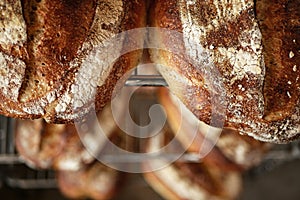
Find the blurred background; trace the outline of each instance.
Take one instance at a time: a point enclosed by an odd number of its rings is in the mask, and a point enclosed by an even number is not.
[[[283,163],[278,161],[270,161],[263,164],[258,167],[251,170],[244,175],[244,182],[243,191],[240,200],[267,200],[265,199],[280,200],[287,199],[292,200],[296,200],[300,199],[300,175],[299,171],[300,167],[300,160],[297,159],[292,161],[288,161]],[[55,174],[49,171],[34,171],[22,165],[1,165],[1,184],[0,195],[2,199],[21,200],[38,200],[42,199],[47,200],[62,200],[66,199],[56,187]],[[126,181],[117,194],[112,200],[163,200],[158,194],[149,187],[140,174],[129,174],[125,177]]]
[[[244,173],[243,186],[243,191],[239,199],[242,200],[264,200],[268,199],[277,200],[287,199],[292,200],[296,200],[300,199],[300,142],[294,142],[294,143],[282,145],[275,145],[265,158],[261,164]],[[0,159],[0,195],[2,199],[21,200],[36,200],[41,199],[48,200],[52,199],[61,200],[66,199],[60,192],[57,187],[55,172],[50,170],[44,171],[40,171],[34,170],[23,164],[16,151],[14,145],[14,138],[12,134],[13,131],[14,121],[1,116]],[[144,180],[142,174],[128,174],[122,178],[125,178],[123,183],[113,200],[127,200],[131,199],[156,200],[163,200],[154,190],[152,190]]]

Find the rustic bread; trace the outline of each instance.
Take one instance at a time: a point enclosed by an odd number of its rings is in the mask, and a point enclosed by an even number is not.
[[[203,151],[205,157],[203,159],[207,164],[218,165],[218,167],[222,169],[231,166],[238,165],[244,170],[259,164],[272,145],[268,143],[263,143],[245,135],[240,135],[236,130],[226,129],[218,129],[209,126],[199,120],[184,106],[182,102],[173,95],[165,88],[161,88],[159,91],[159,96],[160,102],[164,108],[167,115],[167,120],[172,132],[180,142],[187,150],[188,152],[192,152],[201,155],[202,147],[209,143],[212,147],[211,151],[206,152],[206,150]],[[231,167],[231,169],[236,169],[237,168]]]
[[[300,4],[299,0],[273,2],[265,0],[222,1],[178,0],[169,1],[155,0],[152,5],[150,20],[150,25],[155,27],[168,29],[180,33],[180,35],[166,34],[162,31],[155,31],[149,35],[149,41],[160,45],[162,49],[150,49],[151,59],[158,64],[158,69],[168,83],[171,90],[199,119],[207,124],[211,123],[213,109],[215,119],[222,121],[223,116],[225,121],[224,126],[238,130],[242,134],[246,134],[262,141],[282,143],[297,139],[300,135],[299,83],[300,47],[300,35],[299,31],[300,21]],[[178,50],[176,53],[162,50]],[[221,122],[214,126],[222,126]]]
[[[52,167],[54,160],[62,151],[64,147],[65,141],[65,125],[49,125],[45,123],[41,118],[36,120],[18,120],[16,124],[16,129],[15,138],[16,148],[19,154],[21,159],[29,166],[33,168],[44,169],[48,169]]]
[[[75,125],[69,124],[52,124],[46,123],[43,119],[29,120],[24,120],[18,119],[16,125],[15,142],[17,151],[24,162],[30,167],[40,169],[49,169],[75,171],[80,169],[87,164],[92,163],[95,159],[91,153],[91,152],[86,149],[84,145],[89,145],[89,147],[96,147],[100,151],[101,145],[105,145],[106,141],[102,141],[101,138],[92,137],[89,133],[79,135]],[[98,116],[97,122],[91,120],[88,125],[91,127],[95,126],[98,121],[101,121],[101,126],[103,131],[107,137],[114,135],[117,130],[117,126],[114,122],[112,114],[110,109],[110,105],[107,105]]]
[[[90,132],[99,122],[103,131],[110,140],[115,144],[123,147],[129,144],[124,140],[122,132],[117,127],[112,114],[110,103],[96,116],[98,117],[95,121],[90,118],[84,124],[89,127],[89,131],[79,134],[74,124],[52,124],[46,123],[43,119],[29,120],[17,120],[16,127],[16,147],[20,156],[27,165],[35,169],[51,169],[55,170],[57,177],[58,188],[66,197],[80,199],[84,198],[99,199],[99,200],[110,199],[120,187],[121,179],[123,173],[106,166],[98,161],[96,156],[106,148],[107,140],[103,140],[103,137],[98,137],[94,134]],[[120,114],[118,117],[122,116],[123,110],[119,108]],[[95,150],[96,148],[97,152],[91,152]]]
[[[98,162],[96,162],[91,164],[84,167],[77,171],[57,171],[57,179],[59,190],[67,197],[73,199],[82,199],[89,198],[97,200],[102,200],[111,199],[115,195],[116,191],[120,188],[120,184],[122,175],[123,174]]]
[[[173,200],[193,200],[195,199],[200,200],[215,199],[213,200],[230,199],[237,199],[237,198],[241,191],[242,185],[242,181],[240,172],[234,171],[225,171],[217,166],[208,165],[205,160],[199,163],[192,163],[181,161],[177,161],[162,168],[158,169],[154,167],[160,166],[159,162],[165,163],[164,157],[160,159],[156,159],[150,160],[144,163],[144,168],[147,172],[144,175],[145,179],[151,187],[166,199]],[[156,140],[161,140],[161,137],[158,135],[151,138],[148,144],[146,152],[155,152],[161,148]],[[168,129],[165,129],[165,139],[170,138],[167,134],[171,134]],[[168,140],[163,142],[168,143]]]
[[[79,169],[75,170],[71,168],[57,168],[57,179],[59,188],[62,193],[67,197],[74,199],[82,199],[87,198],[99,200],[110,199],[114,196],[118,189],[120,189],[123,182],[124,177],[124,173],[108,166],[95,159],[92,163],[81,165]],[[106,112],[110,115],[101,115],[101,120],[105,123],[102,123],[102,128],[105,130],[110,130],[109,134],[108,134],[110,142],[111,142],[117,146],[124,149],[128,146],[130,147],[126,150],[131,150],[132,146],[130,142],[124,133],[119,129],[118,129],[113,121],[111,121],[112,117],[110,112]],[[105,155],[107,149],[111,154],[111,146],[106,146],[107,142],[102,146],[101,155]],[[91,146],[99,144],[96,140],[96,144],[91,144]],[[70,147],[69,150],[73,150]],[[99,156],[100,154],[94,155]],[[106,111],[107,109],[103,110]]]
[[[105,63],[120,53],[135,47],[142,47],[145,35],[141,32],[122,36],[118,38],[119,43],[113,43],[113,48],[97,52],[97,47],[102,46],[121,32],[145,26],[145,2],[141,0],[120,0],[116,1],[106,0],[86,0],[64,1],[60,0],[24,1],[16,1],[1,1],[0,40],[0,100],[0,113],[7,116],[22,118],[44,118],[48,122],[69,122],[79,118],[93,109],[92,103],[95,102],[95,109],[100,110],[109,101],[116,83],[127,71],[136,66],[142,54],[141,50],[132,51],[123,55],[111,63]]]
[[[17,124],[16,141],[16,148],[22,160],[29,166],[35,169],[46,169],[69,170],[77,170],[86,164],[91,163],[95,158],[85,149],[74,125],[65,125],[49,124],[41,119],[36,120],[18,120]],[[40,130],[36,128],[40,126]]]

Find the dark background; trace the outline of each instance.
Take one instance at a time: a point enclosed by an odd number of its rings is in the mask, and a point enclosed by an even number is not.
[[[292,200],[300,200],[300,160],[296,159],[295,160],[282,162],[280,160],[276,161],[268,161],[251,170],[244,175],[244,190],[239,200],[266,200],[270,199],[275,200],[281,200],[285,199]],[[41,200],[39,199],[48,200],[61,200],[65,199],[56,188],[45,189],[27,189],[13,188],[8,185],[5,176],[9,175],[14,176],[21,176],[22,173],[34,173],[34,171],[29,170],[22,166],[11,166],[10,169],[5,166],[0,167],[2,180],[0,192],[1,199],[20,200]],[[126,177],[126,181],[125,183],[113,200],[130,200],[134,199],[149,200],[162,200],[162,198],[151,189],[143,179],[143,177],[139,174],[130,174]],[[52,173],[51,176],[56,177]]]

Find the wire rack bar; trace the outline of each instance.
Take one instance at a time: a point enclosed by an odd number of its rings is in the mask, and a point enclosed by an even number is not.
[[[126,81],[125,86],[146,86],[151,87],[168,86],[168,85],[163,77],[159,75],[133,75]]]

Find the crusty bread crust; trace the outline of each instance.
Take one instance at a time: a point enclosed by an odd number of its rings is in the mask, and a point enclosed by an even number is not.
[[[226,107],[225,118],[225,127],[236,129],[242,133],[263,141],[280,143],[289,142],[300,137],[300,117],[298,87],[299,82],[298,78],[299,74],[297,68],[300,63],[299,48],[299,27],[300,21],[299,0],[278,2],[258,1],[256,11],[252,0],[238,1],[188,1],[184,0],[164,1],[156,0],[153,6],[151,20],[151,26],[170,29],[182,33],[181,38],[171,38],[158,32],[149,36],[151,41],[156,39],[158,43],[163,44],[168,50],[172,44],[185,49],[190,58],[199,62],[199,66],[193,64],[182,56],[161,50],[151,49],[150,53],[153,61],[168,67],[158,67],[161,73],[165,78],[174,94],[178,96],[201,121],[210,124],[212,119],[213,98],[220,97],[220,105]],[[218,86],[216,78],[220,78],[222,82],[224,91],[214,89]],[[222,110],[216,107],[216,119],[222,118]],[[275,24],[279,24],[279,28],[269,28]],[[270,12],[268,8],[278,12]],[[268,50],[273,47],[273,51]]]
[[[96,101],[96,111],[101,110],[109,100],[116,83],[124,74],[137,65],[142,54],[141,50],[130,52],[109,65],[101,68],[97,71],[93,71],[88,67],[83,73],[86,79],[82,83],[76,78],[83,65],[101,65],[106,55],[100,56],[96,54],[92,62],[88,60],[95,50],[93,48],[112,38],[121,32],[145,26],[145,2],[141,0],[122,0],[114,1],[108,0],[102,1],[92,0],[60,1],[62,0],[24,1],[8,1],[3,12],[4,17],[0,25],[0,62],[1,66],[0,81],[0,97],[1,101],[0,108],[0,113],[7,116],[22,118],[45,118],[47,122],[70,122],[81,117],[94,108],[90,105]],[[131,43],[133,39],[134,44],[143,44],[144,34],[136,34],[125,41],[121,39],[119,44],[114,48],[115,53],[122,52],[122,47]],[[89,76],[90,71],[93,75],[100,73],[100,80],[92,80]],[[75,95],[84,99],[80,102],[74,102]],[[78,84],[84,84],[84,88],[77,92]],[[95,98],[92,90],[97,87]]]

